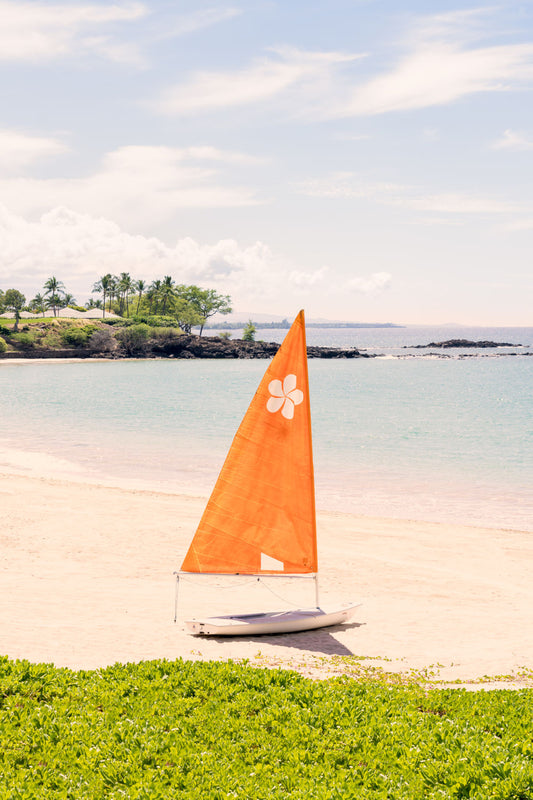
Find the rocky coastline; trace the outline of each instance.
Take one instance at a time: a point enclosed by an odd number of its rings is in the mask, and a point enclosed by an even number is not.
[[[59,347],[17,346],[0,354],[0,360],[73,359],[106,359],[110,360],[139,359],[271,359],[281,346],[277,342],[255,341],[183,334],[175,337],[149,341],[134,351],[115,345],[112,350],[88,346],[64,348]],[[524,346],[505,342],[473,341],[461,339],[453,339],[442,342],[434,342],[427,344],[402,346],[406,350],[427,350],[418,354],[413,352],[395,356],[403,359],[431,357],[445,358],[494,357],[517,356],[516,352],[497,351],[501,348],[509,347],[518,348]],[[384,354],[369,353],[356,347],[344,348],[311,345],[307,347],[308,359],[333,359],[378,358]],[[529,356],[533,354],[524,349],[519,355]],[[454,353],[454,349],[472,351]],[[479,349],[490,351],[480,354]]]
[[[222,359],[271,359],[280,347],[279,343],[225,339],[214,337],[183,335],[168,341],[149,343],[145,349],[135,353],[127,352],[119,349],[103,352],[88,348],[38,348],[18,349],[0,354],[0,359],[85,359],[104,358],[118,360],[130,358]],[[308,346],[307,353],[309,358],[341,359],[351,358],[371,358],[376,357],[360,351],[356,348],[342,348],[315,346]]]

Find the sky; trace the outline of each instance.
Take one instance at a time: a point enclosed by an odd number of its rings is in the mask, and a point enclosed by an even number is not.
[[[293,318],[301,307],[310,319],[407,324],[533,325],[533,0],[488,5],[446,1],[338,0],[159,0],[100,2],[93,0],[0,0],[0,289],[17,288],[30,300],[52,275],[83,305],[100,275],[124,272],[147,282],[170,275],[179,283],[194,283],[230,295],[235,311]]]

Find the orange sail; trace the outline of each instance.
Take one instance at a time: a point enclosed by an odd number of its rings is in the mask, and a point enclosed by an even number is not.
[[[312,573],[317,571],[316,533],[311,427],[304,314],[301,310],[269,366],[238,430],[181,569],[188,572],[243,574]]]

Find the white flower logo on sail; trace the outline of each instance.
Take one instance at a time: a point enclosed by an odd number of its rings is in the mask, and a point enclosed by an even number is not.
[[[272,413],[275,413],[281,409],[281,414],[287,419],[292,419],[294,416],[294,407],[302,402],[304,398],[303,392],[296,387],[297,383],[297,377],[293,374],[289,374],[284,379],[282,383],[278,378],[270,382],[268,388],[271,395],[267,402],[267,410]]]

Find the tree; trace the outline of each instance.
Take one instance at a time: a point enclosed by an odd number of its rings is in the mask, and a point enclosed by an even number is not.
[[[143,294],[146,290],[146,284],[144,280],[141,279],[136,282],[136,290],[138,294],[138,298],[136,310],[135,314],[139,314],[139,308],[142,298]]]
[[[43,317],[45,316],[46,301],[44,297],[39,293],[31,300],[29,306],[31,311],[38,313],[42,313]]]
[[[161,305],[160,313],[164,315],[172,308],[177,294],[174,281],[171,276],[165,276],[161,283],[158,294]]]
[[[147,298],[149,301],[149,313],[156,312],[158,303],[159,296],[159,292],[161,287],[161,280],[155,279],[151,284],[146,294]]]
[[[103,310],[103,318],[105,318],[105,313],[106,297],[109,297],[114,287],[115,280],[113,276],[109,273],[99,278],[99,279],[93,286],[92,293],[97,292],[103,294],[103,302],[102,306]]]
[[[95,300],[91,298],[86,302],[85,306],[87,310],[94,309],[103,309],[103,304],[102,300],[99,299]]]
[[[63,298],[63,302],[66,307],[76,305],[76,301],[73,295],[71,294],[65,293]]]
[[[14,332],[18,332],[18,323],[20,319],[20,312],[24,307],[26,300],[25,296],[19,291],[15,289],[8,289],[4,294],[3,299],[3,303],[7,310],[13,311],[15,315],[15,319]]]
[[[62,297],[58,294],[51,294],[49,297],[45,298],[45,307],[48,309],[53,309],[54,316],[57,316],[57,310],[62,304]]]
[[[173,314],[176,318],[179,328],[189,335],[192,331],[192,327],[201,324],[201,317],[199,313],[192,304],[183,298],[178,298],[175,300],[174,305]]]
[[[255,341],[256,327],[250,319],[243,329],[242,340],[245,341]]]
[[[121,313],[122,316],[125,308],[127,317],[129,317],[129,295],[135,291],[135,283],[129,273],[122,272],[120,275],[117,282],[117,289]]]
[[[61,295],[64,294],[64,286],[63,282],[59,281],[56,277],[52,276],[45,283],[43,288],[46,289],[44,296],[49,298],[49,307],[53,308],[54,317],[57,317],[57,307],[61,301]]]
[[[200,336],[202,335],[203,329],[207,319],[218,313],[225,315],[232,312],[231,299],[229,295],[218,294],[214,289],[202,289],[195,285],[177,287],[179,295],[191,303],[201,318],[200,329]]]

